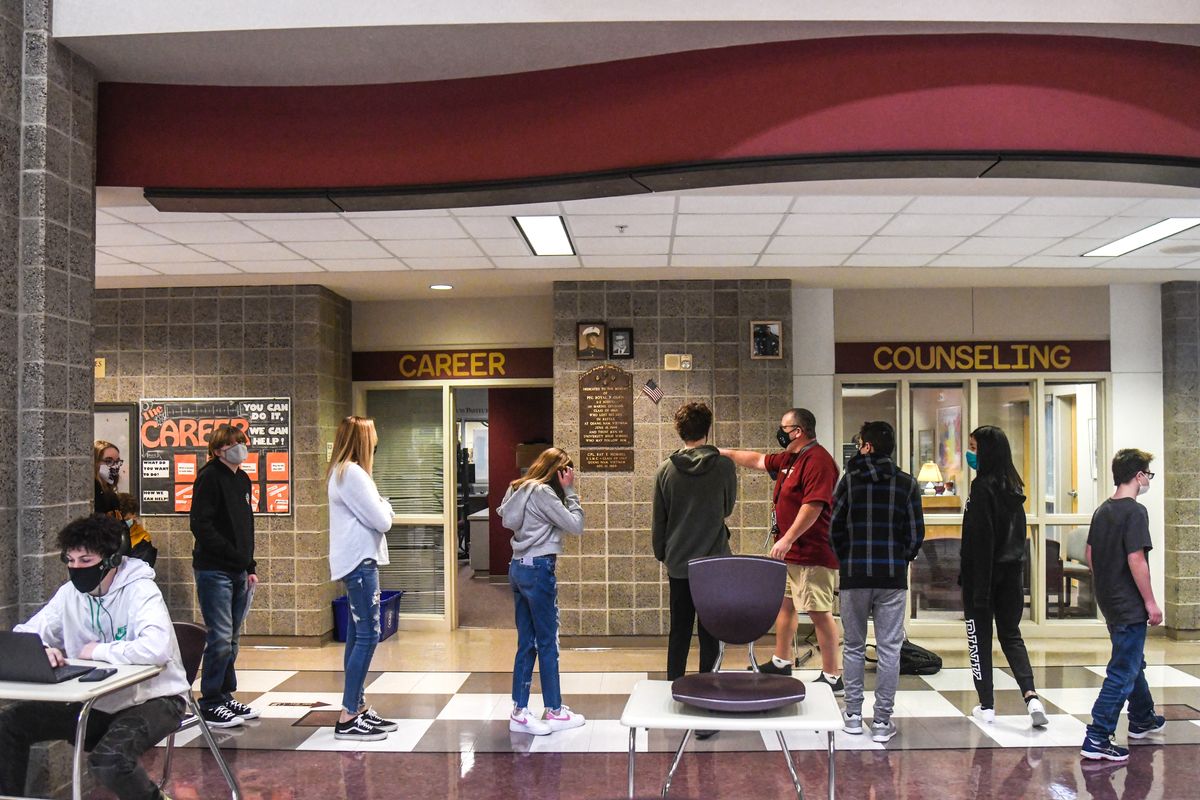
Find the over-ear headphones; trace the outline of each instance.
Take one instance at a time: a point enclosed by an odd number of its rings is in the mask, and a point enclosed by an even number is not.
[[[105,554],[99,564],[106,572],[116,568],[121,563],[122,559],[130,553],[131,549],[131,543],[128,529],[123,526],[123,530],[120,536],[117,548],[115,551]],[[68,562],[67,552],[62,552],[59,559],[64,563]]]

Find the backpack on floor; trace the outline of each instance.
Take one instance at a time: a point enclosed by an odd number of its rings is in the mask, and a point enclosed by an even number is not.
[[[930,675],[938,673],[941,669],[943,663],[941,657],[929,650],[913,643],[906,639],[902,643],[899,662],[899,673],[903,675]],[[877,659],[867,656],[866,660],[873,663],[877,663]],[[867,647],[875,650],[875,645],[868,643]]]

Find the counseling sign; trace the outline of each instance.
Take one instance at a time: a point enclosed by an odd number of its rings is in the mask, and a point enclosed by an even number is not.
[[[248,399],[143,399],[139,401],[139,428],[141,511],[143,515],[185,514],[190,512],[193,486],[197,473],[207,463],[208,437],[223,423],[247,432],[250,454],[240,468],[250,477],[252,489],[251,504],[256,514],[287,515],[291,513],[291,398],[252,398]]]
[[[1109,341],[1028,341],[974,342],[956,341],[952,342],[915,342],[839,343],[835,345],[835,369],[837,373],[984,373],[1007,372],[1107,372],[1110,368]]]

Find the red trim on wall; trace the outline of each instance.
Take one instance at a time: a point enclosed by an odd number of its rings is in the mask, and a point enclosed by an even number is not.
[[[504,76],[407,84],[305,87],[238,87],[101,84],[99,104],[98,185],[230,189],[426,186],[596,172],[643,166],[824,153],[1010,151],[1113,153],[1200,158],[1200,47],[1098,38],[1007,35],[926,35],[832,39],[743,46]]]
[[[520,476],[516,464],[516,446],[523,442],[542,440],[552,442],[553,428],[553,389],[549,387],[525,389],[488,389],[489,489],[488,493],[489,523],[489,572],[494,576],[507,574],[508,564],[512,557],[511,542],[512,533],[505,529],[496,510],[499,506],[510,482]]]

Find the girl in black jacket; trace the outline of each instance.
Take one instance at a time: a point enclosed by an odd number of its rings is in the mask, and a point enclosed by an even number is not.
[[[978,473],[972,483],[963,523],[960,578],[971,668],[980,703],[971,711],[975,717],[990,724],[995,719],[992,668],[992,626],[994,618],[1000,644],[1024,698],[1034,726],[1041,727],[1047,724],[1044,708],[1037,696],[1031,665],[1019,628],[1024,606],[1023,570],[1025,558],[1026,522],[1022,479],[1013,464],[1010,445],[1004,432],[996,426],[982,426],[970,433],[967,464]]]

